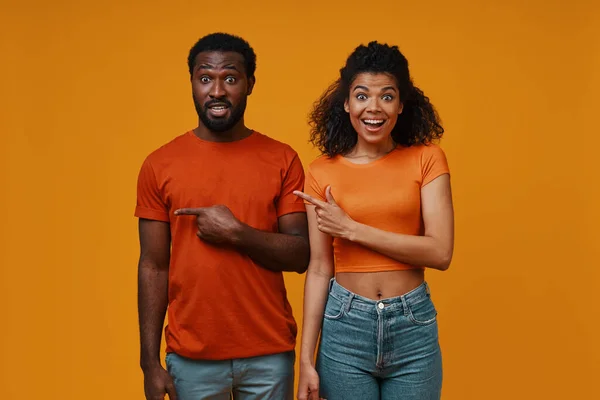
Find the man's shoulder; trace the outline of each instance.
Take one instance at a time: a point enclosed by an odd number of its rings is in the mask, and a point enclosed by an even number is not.
[[[146,156],[147,161],[158,162],[171,158],[180,154],[182,150],[188,148],[189,144],[189,132],[186,132],[175,137],[168,142],[162,145],[149,153],[147,157]]]
[[[259,151],[270,154],[270,158],[277,158],[286,164],[291,163],[293,159],[298,158],[298,153],[288,144],[259,132],[255,131],[256,139],[254,143]]]
[[[259,142],[261,146],[268,147],[266,148],[287,152],[296,154],[296,152],[290,145],[284,142],[262,133],[257,131],[255,131],[257,142]]]

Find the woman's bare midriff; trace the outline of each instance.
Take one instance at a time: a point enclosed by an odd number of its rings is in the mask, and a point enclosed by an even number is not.
[[[337,283],[355,294],[374,300],[380,300],[403,295],[416,288],[424,282],[424,269],[412,269],[410,270],[362,273],[351,273],[345,272],[336,274],[336,279]]]

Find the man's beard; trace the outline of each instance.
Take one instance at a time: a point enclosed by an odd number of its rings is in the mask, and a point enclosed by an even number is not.
[[[247,97],[244,97],[240,103],[235,107],[226,99],[219,100],[215,99],[209,101],[202,107],[193,95],[194,104],[196,111],[200,119],[206,128],[211,131],[221,133],[231,129],[241,120],[244,115],[247,103]],[[219,118],[210,117],[208,114],[209,107],[213,104],[225,104],[229,109],[229,117]]]

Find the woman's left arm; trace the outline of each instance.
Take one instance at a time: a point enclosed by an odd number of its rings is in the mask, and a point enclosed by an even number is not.
[[[418,266],[423,266],[440,270],[448,269],[453,255],[454,239],[454,218],[450,180],[449,174],[443,174],[426,185],[421,190],[421,206],[425,233],[421,236],[401,234],[385,231],[354,221],[337,204],[331,193],[331,187],[326,188],[327,202],[320,201],[300,192],[295,193],[316,206],[318,229],[335,237],[340,237],[355,242],[403,263]]]

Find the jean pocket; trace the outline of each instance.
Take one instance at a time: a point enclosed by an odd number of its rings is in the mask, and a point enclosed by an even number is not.
[[[166,370],[170,373],[171,373],[172,365],[173,362],[172,357],[173,359],[173,355],[171,352],[167,352],[165,356],[165,362]]]
[[[340,319],[344,313],[344,302],[330,295],[329,294],[327,301],[324,313],[324,318],[332,320]]]
[[[437,318],[437,311],[432,301],[428,298],[427,300],[414,304],[410,304],[408,307],[408,317],[411,322],[417,325],[424,326],[430,325],[436,322]]]

